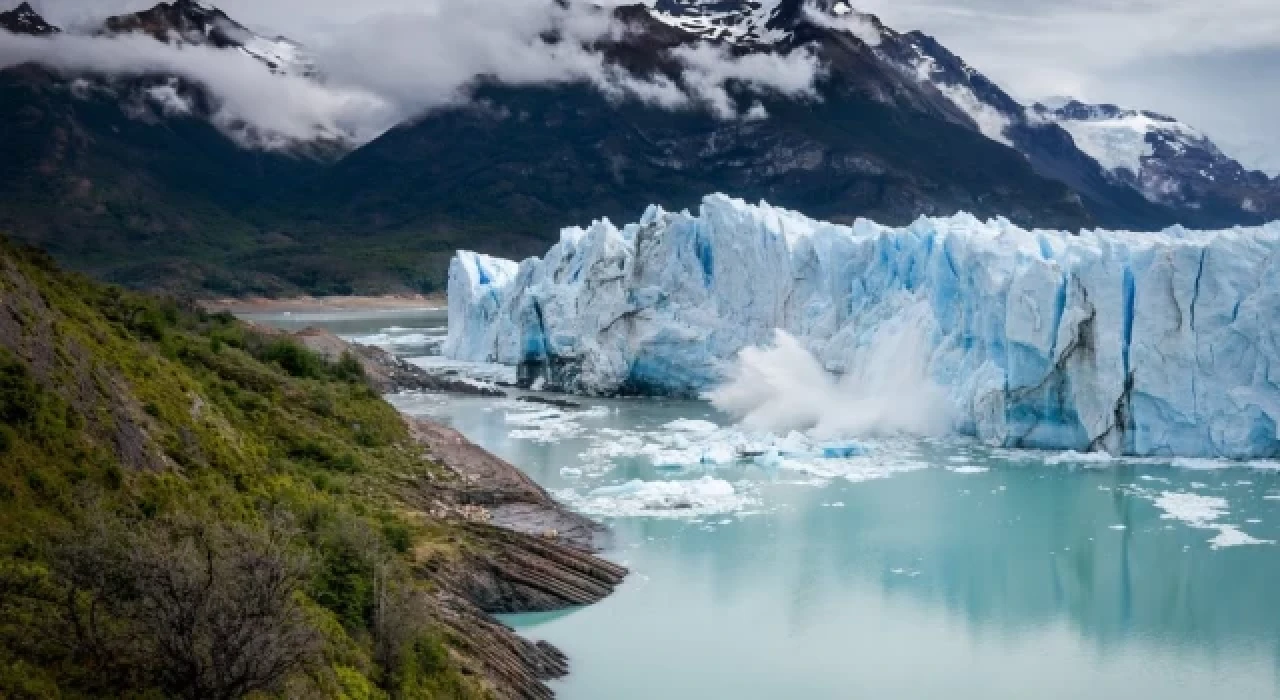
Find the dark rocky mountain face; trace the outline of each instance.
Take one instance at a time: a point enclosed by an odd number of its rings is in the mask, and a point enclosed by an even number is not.
[[[48,23],[27,3],[23,2],[16,9],[0,13],[0,29],[16,34],[36,36],[46,36],[59,33],[60,29]]]
[[[117,33],[144,32],[161,42],[180,41],[195,44],[206,44],[221,48],[233,48],[241,45],[239,38],[249,33],[247,29],[232,20],[222,11],[191,0],[177,0],[172,3],[161,3],[150,9],[132,14],[110,17],[105,21],[103,31],[107,33]]]
[[[286,184],[309,176],[324,166],[317,161],[242,149],[204,119],[194,115],[143,118],[107,88],[72,82],[37,66],[27,64],[0,72],[0,181],[0,231],[10,231],[44,247],[75,266],[122,284],[152,287],[185,286],[195,277],[207,283],[249,285],[241,291],[287,289],[287,284],[251,272],[227,275],[219,271],[231,267],[227,257],[273,245],[271,237],[245,218],[245,209]]]
[[[213,103],[205,88],[182,78],[160,74],[125,77],[63,74],[29,63],[0,71],[0,208],[0,228],[46,248],[66,262],[107,279],[132,286],[185,289],[195,284],[225,286],[229,292],[278,292],[297,288],[277,277],[235,269],[234,256],[288,242],[250,222],[245,212],[252,204],[323,168],[323,160],[296,154],[247,150],[212,123]],[[106,23],[118,28],[147,26],[160,33],[162,26],[206,30],[218,41],[212,27],[226,17],[182,1],[141,13],[142,20],[114,18]],[[0,17],[8,29],[17,15],[34,36],[50,37],[59,32],[25,5]],[[193,25],[192,12],[205,12],[211,23]],[[323,144],[314,144],[312,154],[321,155]]]
[[[930,85],[883,60],[872,45],[849,32],[815,23],[797,3],[671,1],[650,10],[638,5],[617,10],[631,31],[596,46],[614,62],[642,75],[663,74],[676,83],[683,78],[670,50],[698,42],[703,33],[725,38],[735,56],[813,51],[826,69],[811,100],[756,93],[730,83],[728,90],[740,115],[758,109],[765,118],[718,118],[705,108],[662,109],[631,100],[610,99],[588,86],[520,88],[489,84],[477,89],[471,106],[440,110],[391,131],[344,159],[301,192],[298,203],[326,202],[351,234],[416,237],[430,229],[446,240],[512,257],[540,252],[562,227],[606,216],[618,221],[633,221],[650,202],[676,209],[695,206],[703,195],[714,190],[802,210],[810,215],[848,222],[860,216],[900,225],[923,215],[948,215],[964,209],[980,216],[1003,215],[1022,224],[1074,228],[1093,223],[1078,197],[1062,184],[1039,176],[1021,154],[978,133],[965,114]]]
[[[0,229],[48,249],[66,264],[128,286],[227,294],[297,293],[303,289],[286,275],[264,273],[241,263],[283,248],[303,253],[308,249],[281,233],[259,225],[253,217],[254,207],[315,174],[346,151],[346,144],[327,141],[306,142],[289,151],[249,149],[213,119],[218,105],[204,86],[179,76],[160,74],[117,76],[89,73],[69,74],[28,63],[0,70],[0,201]],[[104,34],[141,31],[165,41],[201,41],[206,36],[210,46],[234,51],[261,39],[215,10],[183,0],[104,22]],[[322,276],[300,264],[302,285],[310,287]],[[1,17],[21,12],[34,16],[24,26],[49,26],[26,6]],[[37,32],[48,38],[58,31]]]

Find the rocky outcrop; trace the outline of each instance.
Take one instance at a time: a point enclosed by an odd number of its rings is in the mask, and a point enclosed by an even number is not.
[[[447,467],[453,478],[440,481],[410,481],[398,496],[408,507],[436,518],[452,519],[462,528],[464,542],[457,553],[427,555],[420,561],[420,573],[443,588],[438,617],[450,628],[459,647],[468,652],[475,671],[487,677],[499,695],[514,698],[549,698],[554,695],[542,682],[565,675],[569,669],[566,656],[549,643],[527,641],[491,618],[491,614],[549,611],[595,603],[609,595],[628,573],[625,568],[593,556],[606,532],[602,526],[561,506],[519,469],[467,440],[459,432],[423,419],[407,419],[415,441],[426,448],[429,458]]]
[[[460,479],[454,484],[434,485],[420,495],[450,504],[477,506],[486,510],[488,523],[517,532],[543,537],[586,550],[597,550],[602,544],[606,531],[598,523],[566,509],[552,499],[550,495],[516,467],[472,443],[459,433],[449,428],[420,419],[412,419],[410,425],[415,439],[427,448],[432,458],[449,467]]]

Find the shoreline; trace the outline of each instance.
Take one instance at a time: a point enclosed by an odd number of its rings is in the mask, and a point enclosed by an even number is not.
[[[561,504],[519,468],[469,440],[459,432],[434,421],[398,412],[425,457],[449,470],[451,479],[406,478],[388,493],[408,514],[425,522],[436,520],[457,526],[463,546],[456,557],[423,556],[419,564],[441,590],[434,607],[438,619],[450,633],[465,664],[476,674],[487,679],[496,698],[515,700],[551,700],[556,694],[545,683],[569,674],[569,658],[552,644],[523,636],[492,617],[499,614],[555,611],[593,604],[612,594],[629,570],[599,556],[609,538],[608,527]],[[361,363],[371,386],[382,394],[411,391],[489,396],[505,394],[434,376],[379,349],[347,342],[329,332],[313,328],[288,334],[316,353],[331,360],[349,354]]]
[[[209,312],[227,311],[234,314],[253,313],[294,313],[360,311],[441,310],[447,309],[447,297],[443,294],[422,295],[348,296],[313,297],[307,296],[278,299],[259,297],[207,299],[197,301],[198,306]]]

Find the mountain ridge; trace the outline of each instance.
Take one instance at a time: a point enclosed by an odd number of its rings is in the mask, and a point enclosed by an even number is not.
[[[468,102],[429,110],[358,146],[340,139],[297,143],[284,150],[265,149],[227,129],[253,127],[214,119],[216,97],[197,81],[163,73],[125,79],[61,74],[29,65],[0,70],[0,122],[19,126],[0,140],[12,181],[0,187],[0,226],[23,232],[74,265],[118,281],[202,294],[267,294],[432,291],[442,288],[449,253],[461,243],[510,258],[541,253],[563,227],[603,217],[629,221],[651,202],[673,209],[694,205],[709,191],[725,191],[845,222],[862,216],[891,224],[964,210],[982,217],[1003,215],[1026,227],[1158,229],[1177,223],[1206,227],[1259,221],[1272,214],[1280,185],[1253,174],[1207,179],[1193,166],[1212,155],[1215,172],[1235,171],[1216,148],[1186,149],[1192,160],[1160,159],[1158,176],[1196,180],[1193,186],[1163,187],[1178,196],[1152,197],[1150,172],[1127,179],[1078,146],[1073,121],[1023,104],[922,31],[900,33],[842,0],[666,0],[610,10],[623,30],[597,39],[587,49],[639,80],[660,81],[684,93],[685,105],[658,108],[634,96],[607,95],[581,82],[518,87],[480,78],[467,86]],[[256,35],[215,7],[188,0],[105,20],[99,39],[142,34],[162,42],[250,55],[279,79],[323,80],[322,66],[296,43]],[[811,90],[798,97],[732,77],[717,86],[718,108],[698,88],[697,61],[747,61],[757,57],[817,65]]]

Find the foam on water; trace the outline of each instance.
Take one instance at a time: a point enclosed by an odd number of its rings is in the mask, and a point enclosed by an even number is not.
[[[359,335],[346,335],[342,336],[345,340],[358,344],[378,347],[394,351],[400,348],[415,348],[419,347],[432,348],[442,345],[446,337],[446,332],[442,329],[420,329],[396,327],[392,326],[376,333]]]
[[[489,363],[453,360],[440,356],[419,357],[407,358],[410,363],[434,374],[446,374],[455,375],[461,379],[469,379],[489,383],[498,383],[515,384],[517,377],[516,368],[511,366]]]

